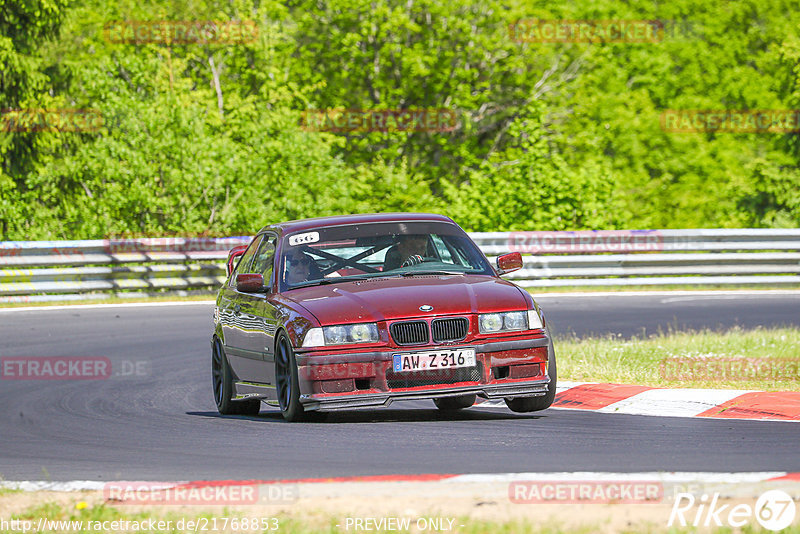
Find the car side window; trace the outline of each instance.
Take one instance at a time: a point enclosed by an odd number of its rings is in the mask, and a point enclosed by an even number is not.
[[[245,252],[241,257],[231,276],[230,285],[234,287],[236,286],[236,275],[242,273],[250,273],[249,269],[256,252],[264,236],[262,235],[256,237]]]
[[[252,265],[249,271],[251,273],[262,274],[265,286],[269,287],[273,269],[276,246],[276,237],[272,236],[266,236],[255,255]]]

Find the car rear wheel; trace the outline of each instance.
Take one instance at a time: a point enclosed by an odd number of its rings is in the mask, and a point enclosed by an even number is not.
[[[219,339],[215,337],[212,347],[212,381],[215,403],[220,414],[225,415],[257,415],[260,410],[261,403],[259,399],[240,400],[238,401],[232,400],[233,392],[233,382],[232,373],[221,343]]]
[[[550,381],[547,392],[544,396],[513,398],[506,398],[505,401],[510,410],[516,412],[527,412],[540,411],[550,407],[554,400],[556,392],[557,378],[557,371],[556,358],[552,340],[551,340],[548,346],[548,374]]]
[[[474,393],[470,395],[466,395],[454,397],[446,397],[434,399],[434,402],[437,408],[442,411],[455,411],[473,406],[477,397]]]
[[[279,404],[282,414],[286,421],[292,422],[304,420],[306,416],[304,409],[299,399],[299,387],[298,372],[295,355],[288,338],[285,333],[280,333],[276,344],[275,363],[276,387]]]

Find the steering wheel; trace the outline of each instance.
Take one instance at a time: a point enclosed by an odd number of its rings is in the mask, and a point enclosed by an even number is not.
[[[424,258],[420,255],[410,255],[401,265],[401,267],[407,267],[420,264],[426,262],[431,262],[436,260],[429,258]]]

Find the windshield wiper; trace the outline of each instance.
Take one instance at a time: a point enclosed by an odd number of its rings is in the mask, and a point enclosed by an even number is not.
[[[435,270],[425,270],[423,271],[411,271],[402,273],[402,276],[407,277],[418,275],[461,275],[466,274],[462,271],[457,271]]]
[[[288,289],[291,289],[321,285],[327,285],[335,283],[355,281],[378,278],[391,277],[399,276],[401,274],[397,273],[398,274],[388,274],[376,276],[372,274],[358,275],[354,275],[342,277],[335,277],[312,280],[292,286]]]
[[[288,289],[294,289],[298,288],[315,286],[322,285],[326,285],[332,283],[332,279],[319,279],[315,280],[309,281],[302,283],[297,284],[292,286]]]

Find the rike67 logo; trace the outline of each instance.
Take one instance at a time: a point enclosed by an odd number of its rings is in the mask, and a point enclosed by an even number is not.
[[[689,525],[696,527],[727,526],[739,528],[757,521],[763,528],[773,531],[780,531],[790,526],[794,521],[796,514],[796,504],[789,494],[781,490],[768,490],[759,497],[754,506],[742,503],[734,505],[728,504],[723,505],[719,503],[720,493],[714,493],[712,497],[704,493],[698,499],[691,493],[677,493],[668,522],[668,526],[678,525],[682,527]],[[696,511],[692,510],[696,505]]]

